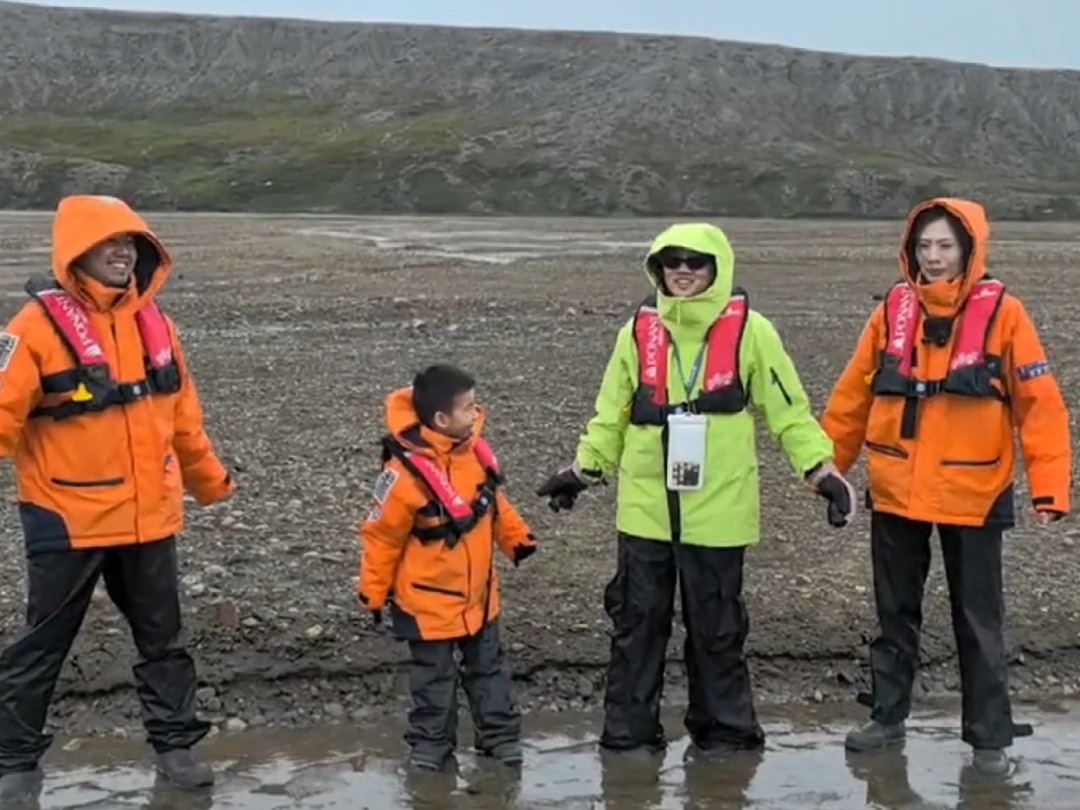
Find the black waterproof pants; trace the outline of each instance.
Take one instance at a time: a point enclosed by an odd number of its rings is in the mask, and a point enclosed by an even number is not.
[[[497,755],[508,746],[520,744],[521,718],[513,697],[512,674],[502,648],[498,619],[489,621],[476,635],[443,641],[409,641],[411,655],[409,681],[412,705],[408,714],[405,738],[414,760],[441,766],[453,752],[457,744],[457,689],[459,674],[454,652],[460,649],[462,660],[460,679],[468,700],[474,725],[476,749],[484,754]]]
[[[1002,577],[1002,529],[994,527],[974,528],[939,525],[938,530],[950,597],[952,621],[958,654],[962,689],[962,739],[975,748],[1005,748],[1013,742],[1013,728],[1007,680],[1008,672],[1003,637],[1004,609]],[[930,536],[934,525],[874,511],[871,530],[873,574],[880,634],[870,645],[873,700],[872,719],[889,725],[906,719],[910,710],[912,685],[918,665],[924,586],[931,560]]]
[[[0,773],[32,769],[52,742],[52,735],[42,732],[61,668],[79,631],[99,577],[103,575],[108,594],[128,622],[139,657],[133,673],[148,742],[159,752],[192,746],[208,733],[211,725],[196,718],[196,676],[194,663],[182,641],[175,540],[171,537],[158,542],[107,549],[43,553],[29,557],[27,564],[28,590],[26,626],[0,654]]]
[[[605,609],[613,623],[605,700],[605,717],[600,746],[616,751],[645,747],[660,750],[666,743],[659,716],[667,647],[672,628],[675,588],[678,581],[686,636],[684,654],[689,684],[689,705],[683,721],[694,743],[705,751],[719,746],[756,749],[764,745],[764,733],[757,720],[744,648],[750,625],[742,594],[744,548],[705,548],[619,535],[617,571],[605,589]]]

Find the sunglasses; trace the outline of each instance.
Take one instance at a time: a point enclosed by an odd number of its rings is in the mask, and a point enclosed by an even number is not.
[[[710,257],[698,255],[692,256],[669,255],[660,256],[658,259],[659,264],[665,269],[670,270],[674,270],[684,266],[691,271],[700,271],[711,266],[712,262]]]

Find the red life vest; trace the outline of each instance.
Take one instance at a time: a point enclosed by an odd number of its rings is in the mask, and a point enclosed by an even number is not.
[[[408,450],[390,436],[383,440],[386,451],[383,456],[384,462],[391,456],[398,458],[406,469],[424,483],[433,496],[433,503],[445,520],[435,525],[413,530],[420,540],[444,540],[449,547],[453,547],[465,534],[473,529],[488,512],[495,509],[497,488],[502,480],[499,462],[488,442],[480,436],[474,440],[472,449],[487,474],[485,482],[480,485],[472,501],[468,501],[456,491],[443,469],[428,456]]]
[[[920,380],[914,373],[916,353],[915,338],[923,319],[923,312],[914,289],[904,282],[893,285],[885,300],[886,341],[872,385],[874,395],[924,398],[943,393],[972,397],[1006,398],[1000,383],[1002,376],[1002,358],[986,353],[991,330],[1005,292],[1005,284],[995,279],[983,279],[973,286],[959,314],[958,332],[954,341],[948,374],[941,380]]]
[[[97,332],[84,305],[50,279],[38,277],[29,281],[25,289],[42,307],[50,322],[76,362],[74,369],[45,376],[41,382],[43,391],[48,394],[71,393],[71,400],[54,406],[40,407],[31,412],[31,417],[48,416],[60,421],[84,413],[101,411],[112,406],[128,404],[151,394],[171,394],[179,391],[181,380],[166,319],[155,302],[151,300],[136,313],[136,322],[143,346],[146,377],[136,382],[118,383],[112,378],[109,363]]]
[[[671,338],[659,315],[655,295],[647,299],[636,311],[633,328],[639,363],[638,370],[639,383],[632,404],[630,423],[638,425],[665,425],[668,414],[678,408],[695,413],[736,413],[745,409],[747,400],[739,368],[739,356],[742,338],[749,313],[748,296],[741,288],[735,288],[725,308],[709,329],[706,338],[704,378],[699,396],[691,401],[673,405],[668,403],[668,361]]]

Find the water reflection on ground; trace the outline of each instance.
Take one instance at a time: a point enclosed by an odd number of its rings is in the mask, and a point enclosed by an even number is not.
[[[456,773],[416,776],[403,767],[400,727],[389,722],[302,731],[286,730],[220,735],[201,746],[219,769],[219,783],[208,794],[182,794],[156,783],[145,748],[133,741],[59,741],[47,762],[48,774],[42,796],[25,808],[99,810],[133,808],[189,810],[307,810],[429,808],[482,810],[540,808],[737,810],[741,808],[952,808],[970,810],[1080,808],[1080,706],[1020,707],[1016,719],[1035,724],[1035,735],[1019,739],[1010,751],[1015,763],[1008,779],[978,776],[970,768],[970,751],[960,740],[956,706],[925,708],[912,718],[906,746],[885,754],[849,755],[843,750],[843,733],[863,716],[857,707],[824,706],[763,710],[769,744],[765,753],[715,761],[686,758],[687,744],[676,712],[664,717],[673,744],[662,758],[603,757],[595,745],[598,716],[567,713],[528,716],[526,760],[519,773],[461,751]]]

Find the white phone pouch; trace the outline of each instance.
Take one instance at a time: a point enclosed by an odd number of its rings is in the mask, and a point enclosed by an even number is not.
[[[694,491],[703,488],[706,454],[707,417],[703,414],[681,413],[673,413],[668,416],[669,436],[666,475],[666,486],[670,491]]]

